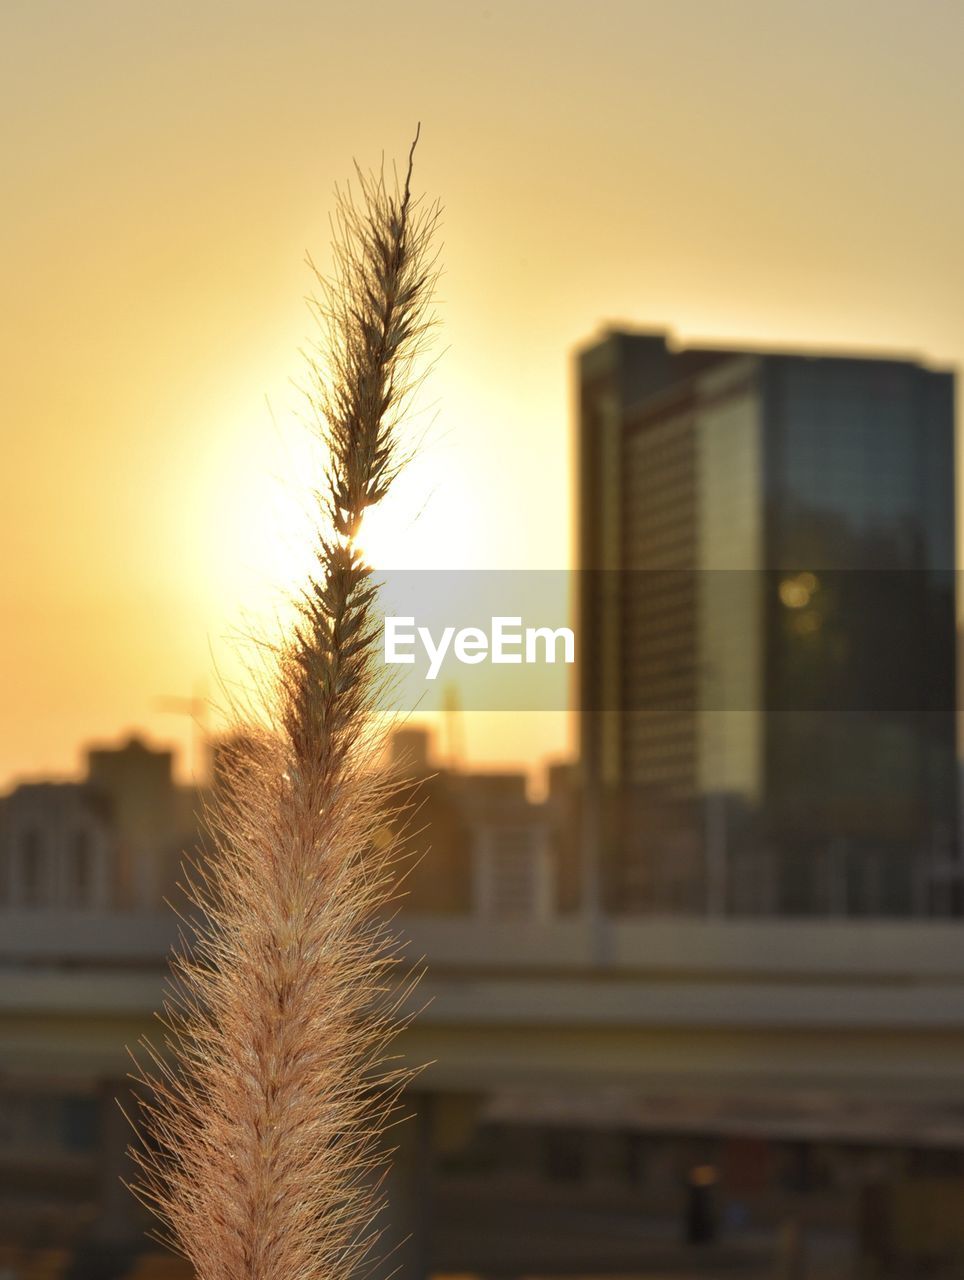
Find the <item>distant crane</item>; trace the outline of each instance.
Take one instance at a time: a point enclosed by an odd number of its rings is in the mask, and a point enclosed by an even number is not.
[[[203,786],[208,781],[209,763],[208,757],[209,731],[209,703],[205,684],[198,682],[191,696],[161,695],[154,699],[154,705],[158,710],[190,717],[192,722],[191,749],[191,772],[196,786]]]

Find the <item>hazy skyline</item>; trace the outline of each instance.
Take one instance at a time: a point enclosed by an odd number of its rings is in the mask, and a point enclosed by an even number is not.
[[[391,551],[404,567],[565,567],[572,549],[570,351],[608,322],[669,328],[685,339],[900,351],[944,365],[963,365],[964,181],[957,159],[964,108],[958,103],[964,8],[950,3],[634,3],[370,6],[269,4],[6,4],[0,14],[0,93],[5,114],[3,464],[0,468],[0,535],[5,552],[0,603],[0,786],[15,776],[75,770],[79,743],[141,727],[155,739],[187,746],[190,724],[157,710],[158,695],[187,695],[225,661],[223,636],[270,611],[305,562],[298,534],[297,350],[311,337],[304,252],[326,264],[332,189],[352,167],[403,156],[417,120],[423,122],[416,186],[445,204],[439,366],[427,389],[437,411],[424,448],[370,537],[376,562]],[[467,726],[469,754],[485,764],[564,749],[565,716],[527,715],[481,720]]]

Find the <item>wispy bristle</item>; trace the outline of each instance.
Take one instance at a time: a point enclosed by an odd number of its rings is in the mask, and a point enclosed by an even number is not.
[[[403,1081],[386,1067],[386,1044],[397,1028],[393,945],[381,911],[392,890],[392,849],[372,837],[385,821],[386,790],[372,765],[375,634],[371,574],[353,543],[365,508],[383,499],[401,462],[399,426],[416,381],[416,358],[431,321],[428,311],[436,276],[433,243],[439,208],[422,206],[411,196],[411,155],[402,185],[359,173],[357,194],[338,197],[334,279],[320,281],[325,340],[312,368],[312,399],[331,458],[319,502],[317,572],[299,600],[299,622],[278,653],[264,725],[239,728],[209,820],[214,852],[198,864],[190,891],[195,906],[189,943],[174,956],[164,1045],[138,1054],[145,1144],[132,1152],[142,1175],[136,1191],[160,1217],[170,1243],[191,1261],[200,1280],[310,1280],[353,1272],[371,1244],[378,1137]]]

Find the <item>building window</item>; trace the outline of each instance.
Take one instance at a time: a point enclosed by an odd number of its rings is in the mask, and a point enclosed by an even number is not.
[[[21,1156],[56,1155],[66,1152],[89,1154],[96,1151],[100,1134],[100,1112],[97,1098],[89,1095],[57,1095],[52,1092],[0,1092],[0,1155],[6,1163]]]
[[[19,863],[20,899],[24,906],[37,906],[41,904],[44,896],[46,861],[42,835],[36,828],[29,828],[21,834]]]
[[[552,887],[551,860],[547,830],[543,824],[530,823],[517,825],[490,825],[476,831],[475,866],[476,907],[480,914],[490,917],[547,918],[552,912]]]
[[[90,904],[93,885],[93,853],[90,833],[83,829],[78,829],[72,833],[68,844],[66,873],[67,901],[70,906],[86,906]]]
[[[99,1111],[97,1099],[89,1096],[66,1096],[61,1101],[61,1142],[65,1149],[82,1153],[93,1152],[97,1149],[99,1134]]]
[[[544,1166],[546,1177],[552,1182],[579,1182],[584,1179],[586,1170],[586,1134],[578,1130],[564,1129],[555,1130],[549,1129],[544,1134]]]

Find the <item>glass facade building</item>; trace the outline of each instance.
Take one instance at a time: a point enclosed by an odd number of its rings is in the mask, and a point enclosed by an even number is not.
[[[612,909],[804,914],[954,914],[960,910],[957,818],[954,443],[953,376],[909,361],[737,351],[673,349],[662,335],[612,333],[579,355],[581,735],[589,830],[601,896]]]

